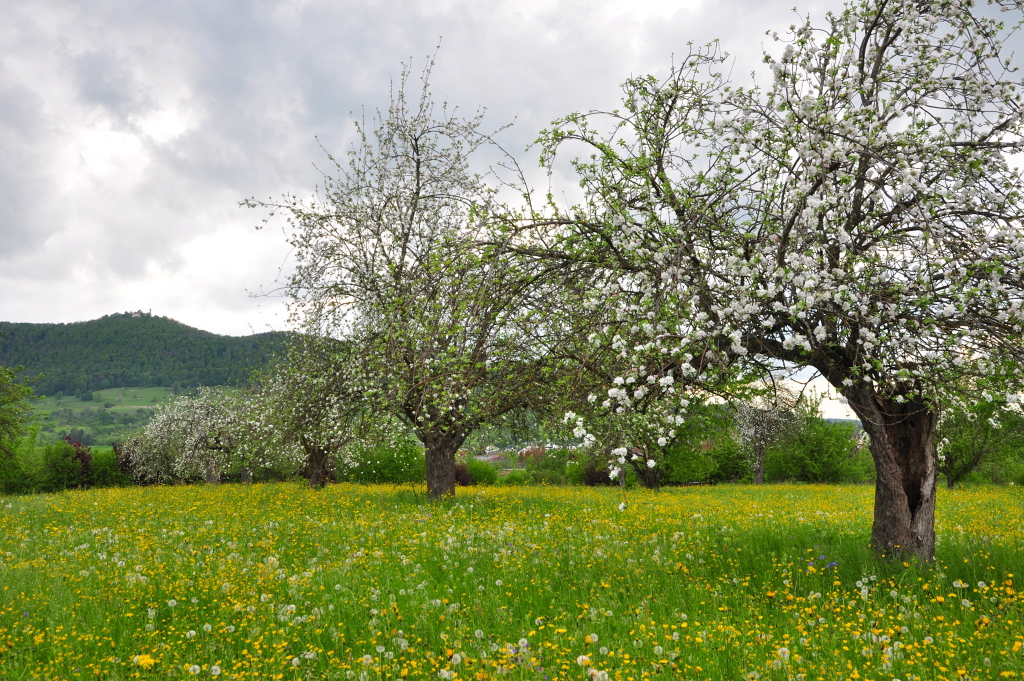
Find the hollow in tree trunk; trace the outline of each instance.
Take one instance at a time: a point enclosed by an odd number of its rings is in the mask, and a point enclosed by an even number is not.
[[[455,456],[465,439],[464,435],[449,432],[440,435],[424,434],[420,438],[425,447],[426,479],[429,498],[434,499],[455,495]]]
[[[914,400],[898,401],[880,397],[870,390],[852,387],[842,391],[871,439],[871,451],[876,469],[876,477],[872,547],[880,554],[894,557],[912,555],[930,563],[934,558],[935,540],[934,522],[937,474],[937,458],[934,438],[937,422],[936,413],[930,405]]]

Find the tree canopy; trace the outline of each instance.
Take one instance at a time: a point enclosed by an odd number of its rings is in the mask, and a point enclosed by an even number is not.
[[[782,368],[814,367],[847,399],[869,433],[878,474],[873,542],[881,552],[911,552],[930,560],[934,550],[935,427],[937,408],[965,398],[956,389],[967,381],[1005,396],[1021,389],[1024,247],[1021,174],[1006,162],[1021,144],[1021,89],[1001,48],[1005,25],[959,0],[896,3],[864,0],[827,15],[822,27],[804,20],[783,38],[781,54],[764,56],[771,73],[770,86],[736,87],[718,72],[723,60],[714,45],[693,50],[664,81],[647,76],[627,81],[621,110],[568,115],[540,137],[550,163],[568,142],[584,143],[589,153],[573,161],[587,198],[540,221],[556,240],[542,255],[595,263],[618,272],[615,313],[633,324],[607,324],[640,377],[660,380],[665,371],[649,372],[651,353],[679,357],[675,375],[692,386],[761,375]],[[627,410],[634,397],[628,392],[611,397]],[[593,297],[608,300],[608,291],[596,291]]]
[[[32,388],[23,381],[17,381],[15,375],[22,367],[11,369],[0,365],[0,456],[9,457],[14,456],[14,448],[18,439],[22,436],[31,411],[29,399],[33,392]]]

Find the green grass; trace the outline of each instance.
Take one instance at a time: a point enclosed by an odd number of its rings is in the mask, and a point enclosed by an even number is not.
[[[152,408],[173,398],[173,389],[164,387],[147,388],[118,388],[95,391],[93,401],[83,401],[71,395],[58,399],[50,396],[32,402],[36,425],[40,426],[40,441],[51,441],[73,429],[81,429],[92,436],[96,444],[103,446],[122,438],[130,431],[145,424],[152,417]]]
[[[855,678],[907,680],[1006,678],[1024,673],[1024,601],[1017,591],[1024,549],[1024,507],[1019,489],[990,487],[939,493],[937,561],[932,565],[879,562],[868,547],[872,489],[860,486],[729,486],[629,492],[622,512],[618,490],[583,488],[460,488],[454,501],[429,504],[418,487],[336,485],[317,493],[291,483],[103,490],[0,499],[0,678],[178,678],[186,676],[257,679],[412,678],[633,679],[645,678],[823,680]]]
[[[166,387],[150,387],[148,388],[114,388],[96,391],[92,401],[83,401],[74,396],[66,396],[58,400],[52,396],[46,396],[33,402],[34,412],[39,415],[46,415],[56,411],[70,410],[73,414],[81,416],[85,412],[104,407],[104,403],[112,403],[110,409],[116,412],[133,410],[143,407],[151,407],[167,401],[173,397],[173,389]]]

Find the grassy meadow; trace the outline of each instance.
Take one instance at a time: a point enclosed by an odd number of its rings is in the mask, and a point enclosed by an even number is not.
[[[624,511],[618,490],[573,487],[461,488],[451,502],[430,504],[416,488],[335,485],[319,493],[286,484],[107,489],[0,499],[0,678],[9,679],[229,678],[234,679],[622,679],[836,679],[933,680],[1014,678],[1024,674],[1024,600],[1018,590],[1024,571],[1024,499],[1016,487],[939,491],[938,560],[931,567],[877,562],[868,548],[873,490],[860,486],[728,486],[628,492]]]
[[[82,400],[72,395],[64,396],[58,399],[53,396],[47,396],[31,401],[36,425],[40,430],[42,440],[50,441],[75,428],[83,430],[94,439],[96,445],[109,447],[110,442],[120,439],[131,430],[144,424],[152,417],[152,408],[170,400],[174,394],[171,388],[163,387],[145,388],[114,388],[95,391],[93,400]]]

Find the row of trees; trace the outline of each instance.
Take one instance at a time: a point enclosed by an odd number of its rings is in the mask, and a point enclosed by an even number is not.
[[[739,87],[720,73],[725,58],[714,45],[692,49],[665,78],[643,77],[626,81],[620,109],[572,114],[557,121],[537,139],[544,166],[552,169],[568,154],[579,184],[578,201],[562,200],[557,187],[534,191],[515,159],[483,130],[481,113],[467,117],[430,99],[427,68],[418,95],[409,99],[406,71],[387,111],[359,126],[360,140],[310,199],[244,203],[288,216],[296,269],[286,284],[300,340],[262,388],[267,398],[250,405],[251,424],[275,450],[303,459],[313,482],[322,482],[329,463],[373,432],[415,437],[426,451],[426,477],[431,497],[454,493],[456,451],[475,430],[526,411],[562,421],[580,443],[604,449],[617,476],[627,466],[654,476],[697,406],[717,396],[732,400],[770,396],[780,373],[815,369],[850,403],[868,435],[877,476],[872,542],[879,553],[932,558],[938,456],[935,433],[941,414],[988,405],[1018,408],[1024,356],[1024,182],[1007,160],[1021,146],[1021,83],[1002,50],[1005,24],[962,0],[857,0],[818,26],[802,19],[782,41],[782,53],[765,55],[769,84]],[[225,434],[185,438],[217,452]],[[481,155],[501,159],[482,175],[469,162]],[[1019,18],[1019,3],[1007,0],[993,4]]]
[[[551,167],[569,153],[582,198],[571,203],[529,188],[516,161],[483,132],[481,118],[433,108],[425,74],[418,100],[406,100],[407,76],[372,129],[360,125],[361,140],[312,199],[246,203],[288,214],[297,267],[287,286],[296,324],[308,334],[343,347],[328,363],[344,376],[338,416],[360,422],[373,413],[403,422],[426,448],[428,486],[433,497],[454,492],[454,453],[471,431],[517,410],[562,411],[580,440],[605,445],[617,465],[653,469],[678,436],[690,404],[710,397],[762,394],[780,372],[814,368],[847,400],[868,433],[877,475],[872,541],[879,552],[933,558],[938,416],[945,410],[964,409],[979,401],[1015,405],[1021,387],[1024,249],[1022,177],[1007,161],[1021,146],[1021,84],[1002,49],[1005,25],[965,0],[859,0],[818,26],[803,20],[784,38],[781,53],[764,55],[771,83],[742,88],[720,73],[724,58],[714,45],[692,49],[665,78],[643,77],[626,81],[619,110],[570,114],[539,135],[542,163]],[[468,159],[484,149],[503,158],[485,177],[472,172]],[[993,4],[1019,13],[1016,1]]]

